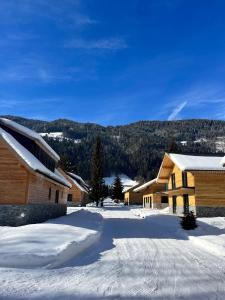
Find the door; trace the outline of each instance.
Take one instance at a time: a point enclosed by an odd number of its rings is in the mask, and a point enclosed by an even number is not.
[[[173,196],[172,198],[173,204],[173,213],[176,214],[177,202],[177,196]]]
[[[152,208],[152,197],[149,198],[150,202],[150,208]]]
[[[189,198],[188,194],[184,194],[186,195],[183,195],[183,206],[184,214],[188,214],[189,212]]]

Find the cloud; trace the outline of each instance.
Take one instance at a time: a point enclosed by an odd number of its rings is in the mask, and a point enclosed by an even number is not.
[[[0,24],[26,24],[30,22],[46,19],[53,21],[58,26],[64,25],[65,26],[75,25],[76,27],[88,25],[97,23],[95,19],[94,21],[86,12],[82,12],[82,2],[77,0],[69,1],[71,0],[47,0],[37,0],[33,1],[29,0],[22,0],[18,1],[12,0],[1,0],[0,5]]]
[[[89,50],[94,49],[113,50],[119,50],[127,48],[128,46],[125,40],[121,38],[109,38],[107,39],[90,40],[78,39],[73,39],[67,42],[66,42],[64,46],[70,48],[84,49]]]
[[[183,102],[179,104],[179,105],[175,107],[171,114],[169,115],[168,120],[175,120],[179,114],[184,108],[186,105],[187,107],[188,102],[186,101]]]

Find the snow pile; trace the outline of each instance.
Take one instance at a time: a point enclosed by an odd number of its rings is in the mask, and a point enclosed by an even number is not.
[[[135,208],[131,208],[132,213],[136,216],[141,217],[139,218],[144,218],[154,215],[162,214],[163,215],[169,214],[169,207],[167,207],[163,209],[151,209],[141,208],[133,207]]]
[[[59,266],[84,250],[89,247],[99,239],[101,233],[102,223],[102,218],[100,214],[94,213],[84,210],[75,210],[71,214],[39,224],[34,224],[18,227],[0,227],[0,267],[30,268],[47,266],[52,268]]]
[[[225,217],[216,217],[212,218],[198,218],[197,221],[198,225],[197,229],[189,231],[185,231],[191,241],[198,246],[202,247],[213,254],[225,257]]]

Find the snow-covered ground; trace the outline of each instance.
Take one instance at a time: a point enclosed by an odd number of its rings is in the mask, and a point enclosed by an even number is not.
[[[87,248],[99,239],[101,233],[102,223],[102,217],[98,214],[83,210],[71,209],[70,214],[41,224],[34,224],[18,227],[0,227],[0,267],[29,268],[41,267],[46,266],[50,267],[57,266],[61,264],[77,254]]]
[[[203,247],[188,238],[193,235],[197,239],[204,239],[209,235],[219,243],[225,238],[225,218],[199,219],[199,228],[194,232],[186,232],[180,229],[179,219],[158,210],[151,211],[126,207],[113,205],[109,200],[104,208],[87,207],[86,212],[98,212],[103,218],[103,230],[99,241],[90,248],[68,261],[55,268],[39,268],[27,269],[0,268],[0,299],[54,299],[58,300],[65,299],[85,299],[89,300],[102,299],[127,299],[131,300],[142,299],[205,299],[225,299],[225,258],[220,253],[209,251],[208,247]],[[92,222],[86,223],[87,217],[80,226],[80,230],[92,228]],[[63,232],[60,233],[59,240],[63,238]]]

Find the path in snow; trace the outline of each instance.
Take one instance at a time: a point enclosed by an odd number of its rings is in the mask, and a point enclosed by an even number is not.
[[[153,215],[145,219],[140,218],[127,208],[119,207],[108,207],[101,211],[104,221],[104,227],[102,236],[99,243],[76,258],[60,268],[51,270],[43,269],[28,270],[14,269],[0,269],[0,299],[75,299],[155,299],[225,299],[225,261],[221,257],[213,255],[196,246],[182,235],[177,233],[178,221],[176,217],[164,215]]]

